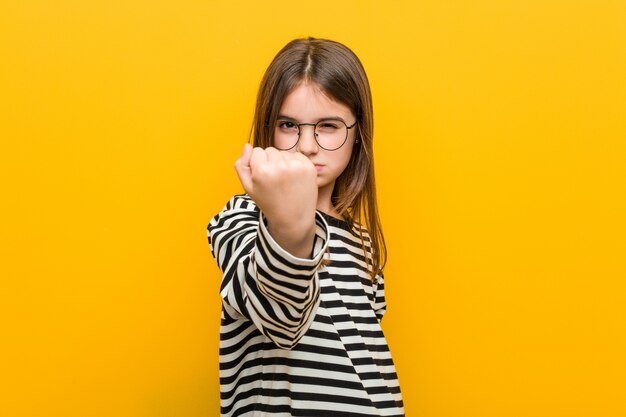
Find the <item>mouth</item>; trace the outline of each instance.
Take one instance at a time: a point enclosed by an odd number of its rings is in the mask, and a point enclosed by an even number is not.
[[[325,166],[318,164],[316,164],[314,165],[317,172],[320,172],[323,168]]]

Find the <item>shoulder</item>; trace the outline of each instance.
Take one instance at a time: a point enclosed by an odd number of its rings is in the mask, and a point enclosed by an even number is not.
[[[364,246],[369,250],[371,245],[370,243],[371,241],[370,235],[368,229],[364,226],[357,222],[349,223],[349,230],[354,239],[358,240],[359,243]]]
[[[369,241],[370,237],[368,229],[364,226],[359,223],[354,223],[353,222],[352,227],[353,233],[354,233],[359,236],[364,238],[364,240]]]
[[[342,234],[358,240],[360,241],[362,237],[367,241],[370,241],[369,234],[367,228],[363,226],[359,223],[349,217],[341,219],[320,211],[318,211],[321,216],[325,219],[330,226],[333,226],[335,231],[340,231]]]

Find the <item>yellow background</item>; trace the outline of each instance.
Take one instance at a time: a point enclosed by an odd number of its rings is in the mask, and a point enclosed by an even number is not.
[[[201,1],[3,0],[0,9],[0,175],[2,186],[0,289],[0,416],[22,416],[213,416],[218,414],[219,273],[209,252],[204,227],[231,195],[241,191],[232,165],[248,135],[256,90],[263,72],[277,50],[294,37],[311,35],[343,41],[360,56],[370,77],[375,103],[377,172],[382,219],[390,253],[387,275],[388,313],[383,324],[397,364],[409,417],[626,417],[626,2],[619,0],[362,1],[272,2]]]

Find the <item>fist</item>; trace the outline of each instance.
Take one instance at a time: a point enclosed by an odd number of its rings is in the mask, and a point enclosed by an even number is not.
[[[305,156],[298,152],[280,151],[274,148],[253,148],[247,143],[240,157],[235,164],[235,168],[244,189],[255,202],[268,220],[269,230],[275,239],[280,240],[280,236],[297,240],[306,235],[310,235],[315,226],[315,211],[317,204],[317,172],[313,163]]]

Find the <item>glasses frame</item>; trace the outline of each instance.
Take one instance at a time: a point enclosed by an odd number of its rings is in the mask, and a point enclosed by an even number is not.
[[[297,134],[298,138],[292,147],[283,149],[281,148],[275,147],[280,150],[290,150],[297,146],[301,136],[301,126],[314,126],[314,138],[318,146],[322,149],[329,151],[334,151],[339,149],[344,146],[347,140],[349,134],[349,130],[353,128],[358,124],[358,120],[349,126],[343,120],[339,119],[322,119],[315,123],[296,123],[295,121],[289,120],[289,122],[294,124],[299,129]],[[346,128],[346,135],[342,143],[338,147],[329,149],[321,145],[317,138],[319,133],[316,133],[316,129],[319,124],[327,121],[342,122]],[[275,142],[275,134],[273,138]],[[270,127],[267,124],[266,127]]]

